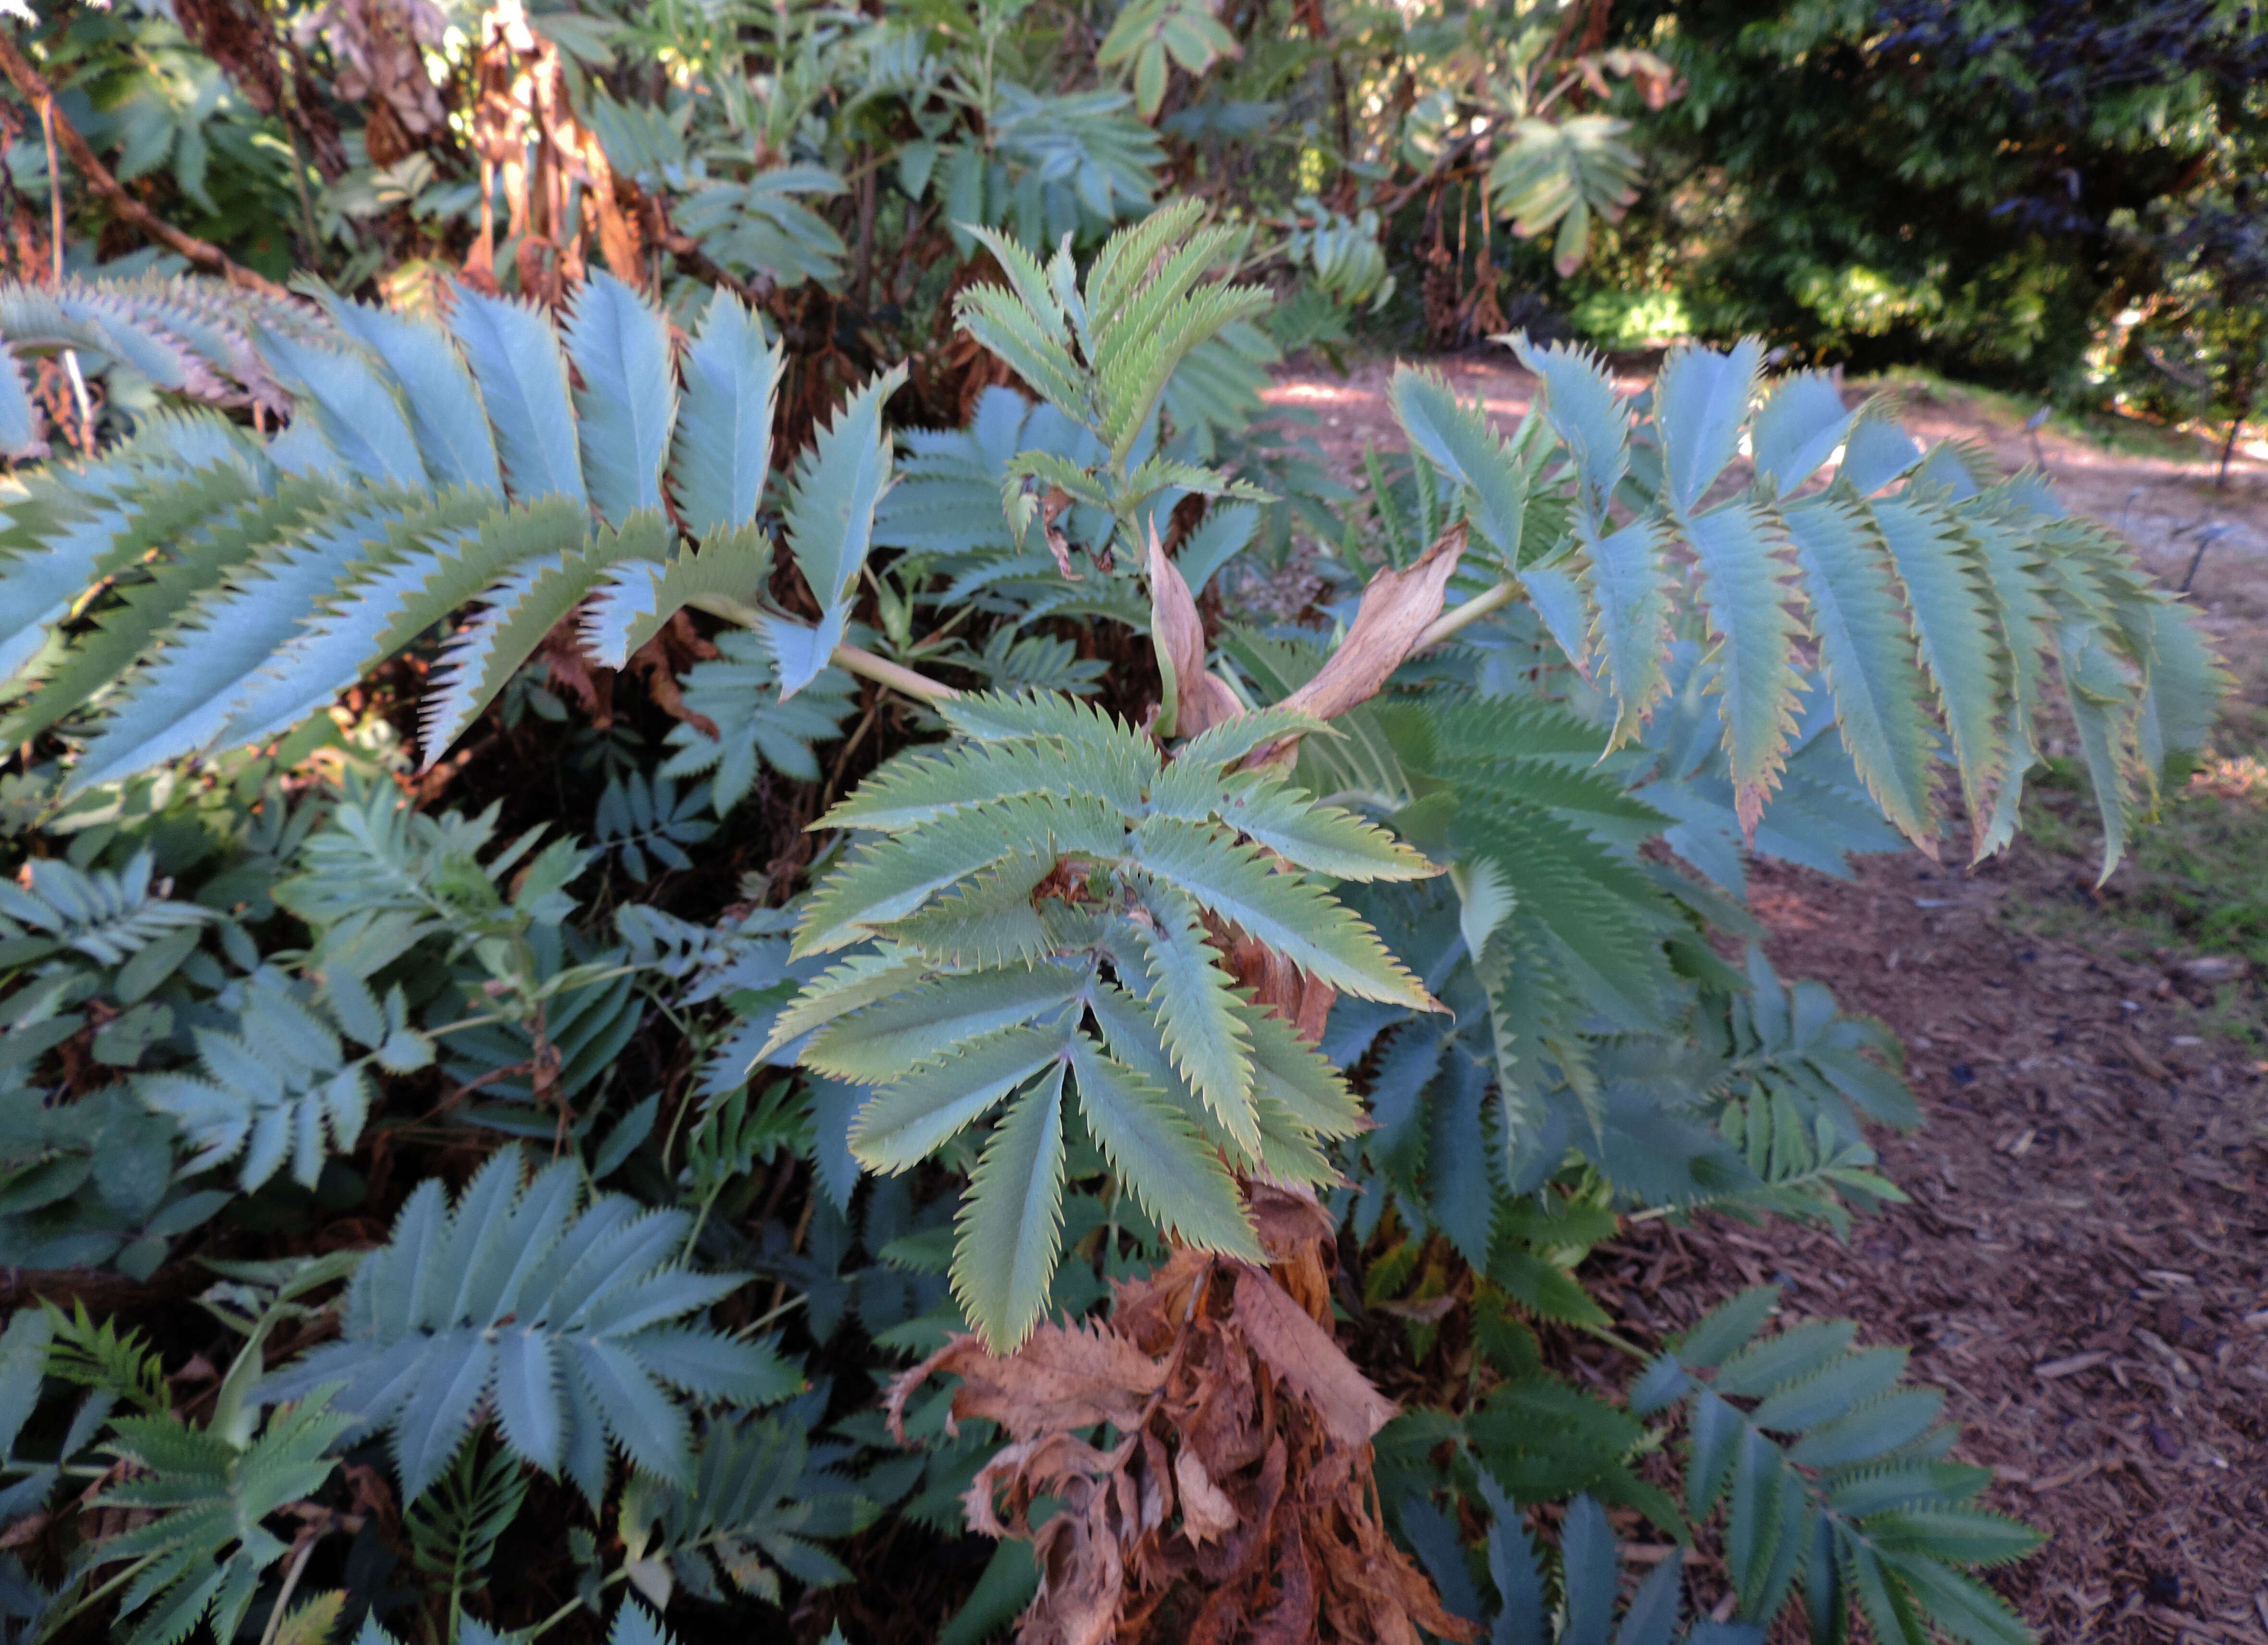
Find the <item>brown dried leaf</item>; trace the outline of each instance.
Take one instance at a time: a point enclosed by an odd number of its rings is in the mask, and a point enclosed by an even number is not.
[[[1184,1529],[1193,1542],[1202,1543],[1217,1539],[1233,1529],[1239,1521],[1234,1504],[1213,1481],[1200,1457],[1185,1443],[1174,1458],[1174,1474],[1179,1492]]]
[[[1060,488],[1051,488],[1041,502],[1040,522],[1045,540],[1060,573],[1067,581],[1077,582],[1083,580],[1073,566],[1069,541],[1058,524],[1061,516],[1071,504],[1072,497]]]
[[[1363,1446],[1396,1414],[1397,1407],[1367,1381],[1325,1329],[1307,1314],[1285,1290],[1260,1271],[1246,1268],[1237,1274],[1233,1316],[1253,1349],[1273,1371],[1314,1405],[1331,1436],[1348,1446]]]
[[[1151,587],[1152,638],[1173,715],[1171,723],[1163,728],[1167,735],[1187,737],[1241,716],[1242,707],[1227,686],[1204,670],[1206,646],[1203,623],[1191,592],[1175,565],[1166,554],[1153,521],[1151,527],[1147,559],[1147,574]]]
[[[1281,1186],[1255,1181],[1248,1188],[1247,1200],[1263,1249],[1272,1263],[1289,1259],[1321,1243],[1329,1243],[1336,1237],[1336,1227],[1330,1215],[1305,1185]]]
[[[902,1443],[902,1414],[906,1401],[922,1381],[939,1371],[963,1378],[953,1405],[954,1419],[990,1419],[1020,1439],[1106,1422],[1129,1431],[1139,1426],[1150,1397],[1164,1384],[1164,1369],[1132,1342],[1107,1326],[1091,1324],[1077,1326],[1042,1326],[1015,1354],[1005,1358],[991,1355],[974,1335],[956,1335],[943,1349],[894,1382],[887,1406],[894,1436]]]
[[[1074,1486],[1066,1490],[1064,1508],[1036,1532],[1035,1550],[1042,1575],[1038,1594],[1020,1621],[1018,1645],[1112,1645],[1124,1604],[1123,1553],[1110,1524],[1111,1492],[1106,1487]]]
[[[1356,617],[1343,642],[1314,676],[1285,700],[1282,707],[1322,719],[1330,718],[1374,696],[1441,612],[1448,580],[1454,573],[1466,542],[1466,526],[1461,521],[1446,531],[1408,569],[1380,570],[1365,589]],[[1248,758],[1246,764],[1258,767],[1286,754],[1298,739],[1287,738]]]

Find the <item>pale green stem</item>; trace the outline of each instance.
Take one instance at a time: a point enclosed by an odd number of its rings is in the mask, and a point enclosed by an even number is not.
[[[848,672],[932,703],[953,700],[962,694],[954,688],[846,643],[833,648],[830,662]],[[698,608],[746,628],[759,628],[768,618],[754,606],[730,597],[711,595],[690,602]]]
[[[1511,603],[1523,592],[1519,583],[1507,579],[1443,614],[1422,633],[1411,648],[1413,654],[1446,640],[1470,624]]]

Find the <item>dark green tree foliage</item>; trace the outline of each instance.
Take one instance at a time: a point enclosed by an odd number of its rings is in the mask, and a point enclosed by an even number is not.
[[[1809,353],[1868,369],[1918,360],[1997,380],[2069,386],[2116,313],[2161,287],[2156,260],[2130,230],[2183,201],[2227,156],[2259,153],[2268,37],[2256,9],[2223,0],[2063,1],[2019,6],[1977,0],[1835,0],[1799,6],[1703,0],[1617,8],[1617,28],[1669,56],[1688,82],[1686,94],[1647,125],[1655,173],[1631,244],[1682,247],[1669,273],[1707,334],[1753,329]]]

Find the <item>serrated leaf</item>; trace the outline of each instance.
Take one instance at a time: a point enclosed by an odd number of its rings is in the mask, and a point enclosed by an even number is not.
[[[1181,891],[1209,912],[1248,932],[1307,973],[1344,993],[1429,1010],[1435,1002],[1359,918],[1298,876],[1269,872],[1252,848],[1231,843],[1202,826],[1153,817],[1139,825],[1131,841],[1135,860],[1150,874]]]
[[[563,325],[567,348],[583,385],[574,396],[581,467],[589,493],[603,518],[619,527],[638,511],[662,510],[661,476],[669,452],[677,403],[667,322],[635,291],[610,272],[597,269],[576,292]]]
[[[313,293],[335,322],[381,360],[401,388],[414,436],[428,472],[439,485],[468,487],[502,498],[504,485],[495,445],[476,385],[444,331],[429,320],[341,298],[324,288]]]
[[[1027,1023],[1064,1007],[1094,982],[1093,967],[1049,964],[1013,966],[963,976],[946,976],[831,1023],[816,1036],[800,1059],[804,1066],[847,1080],[879,1084],[971,1039]]]
[[[1826,373],[1809,371],[1784,377],[1756,413],[1752,426],[1752,457],[1758,476],[1770,483],[1777,498],[1785,499],[1830,459],[1851,428],[1854,415],[1845,408],[1840,389]]]
[[[697,538],[749,526],[756,517],[770,468],[776,395],[784,364],[783,350],[733,293],[721,287],[713,292],[684,358],[685,400],[676,429],[670,478],[681,517]]]
[[[1480,408],[1459,400],[1445,381],[1433,373],[1398,367],[1389,385],[1388,401],[1410,444],[1453,481],[1469,491],[1469,518],[1507,569],[1518,564],[1528,486],[1527,472],[1488,422]]]
[[[1849,1355],[1802,1379],[1786,1384],[1755,1408],[1749,1418],[1756,1426],[1778,1432],[1800,1433],[1847,1413],[1852,1407],[1895,1386],[1905,1366],[1909,1351],[1897,1348],[1880,1348]]]
[[[1184,1245],[1256,1262],[1264,1261],[1235,1184],[1216,1153],[1206,1146],[1166,1098],[1128,1067],[1102,1053],[1086,1035],[1076,1035],[1071,1042],[1070,1063],[1086,1127],[1119,1176],[1160,1228],[1170,1231]]]
[[[1952,521],[1903,496],[1874,504],[1873,513],[1905,591],[1923,662],[1938,694],[1970,817],[1988,816],[1990,790],[2005,768],[2005,746],[1997,720],[2003,684],[1999,650],[1974,558]]]
[[[2037,1549],[2044,1540],[2043,1533],[2010,1517],[1982,1509],[1953,1507],[1909,1506],[1877,1511],[1866,1517],[1863,1529],[1868,1539],[1882,1550],[1919,1554],[1958,1565],[1996,1565],[2022,1558]]]
[[[1744,338],[1725,353],[1694,345],[1672,350],[1665,360],[1654,386],[1657,425],[1662,437],[1664,466],[1669,496],[1677,512],[1689,514],[1737,453],[1740,432],[1762,361],[1763,345],[1753,338]]]
[[[1727,751],[1739,819],[1752,839],[1768,795],[1777,784],[1795,727],[1794,707],[1801,683],[1793,665],[1796,621],[1787,604],[1787,567],[1778,554],[1779,537],[1768,515],[1749,505],[1735,503],[1715,508],[1686,522],[1687,537],[1703,572],[1703,600],[1710,616]]]
[[[580,504],[588,500],[581,469],[566,360],[552,327],[537,312],[524,304],[455,286],[452,291],[451,328],[465,353],[492,425],[505,480],[514,497],[523,503],[557,494]]]
[[[1012,1352],[1043,1313],[1061,1247],[1061,1205],[1064,1158],[1062,1111],[1064,1066],[1060,1061],[1019,1099],[996,1129],[974,1173],[960,1215],[952,1281],[971,1322],[997,1355]]]
[[[1808,1432],[1790,1449],[1791,1458],[1801,1465],[1822,1468],[1843,1466],[1882,1456],[1918,1438],[1935,1422],[1943,1408],[1945,1395],[1937,1390],[1904,1389],[1881,1397]]]
[[[1845,494],[1823,493],[1789,506],[1782,516],[1803,577],[1822,665],[1835,698],[1838,728],[1867,791],[1897,827],[1926,849],[1933,849],[1938,826],[1931,769],[1932,739],[1912,636],[1864,511]]]
[[[1594,613],[1589,644],[1616,702],[1616,717],[1609,746],[1627,742],[1668,687],[1661,665],[1668,641],[1669,611],[1660,529],[1653,521],[1639,519],[1606,536],[1582,532],[1585,579]]]
[[[918,1065],[895,1084],[884,1087],[859,1110],[849,1141],[853,1155],[868,1169],[891,1175],[912,1168],[1064,1054],[1068,1032],[1019,1025],[961,1044],[945,1061]]]
[[[1148,907],[1151,922],[1139,928],[1152,978],[1148,1000],[1174,1064],[1229,1135],[1249,1152],[1256,1153],[1260,1141],[1251,1096],[1253,1076],[1248,1028],[1238,1010],[1230,979],[1206,936],[1191,900],[1170,886],[1135,881]]]

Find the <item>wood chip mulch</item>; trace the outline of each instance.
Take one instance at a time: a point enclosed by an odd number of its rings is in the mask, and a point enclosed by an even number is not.
[[[1852,884],[1778,864],[1758,868],[1753,891],[1781,974],[1826,980],[1848,1010],[1879,1015],[1904,1038],[1927,1125],[1914,1136],[1879,1138],[1885,1171],[1914,1201],[1856,1224],[1847,1246],[1828,1234],[1750,1229],[1713,1214],[1683,1231],[1659,1230],[1646,1268],[1657,1306],[1689,1318],[1746,1285],[1776,1278],[1787,1285],[1787,1317],[1856,1317],[1863,1341],[1910,1344],[1914,1379],[1947,1389],[1966,1459],[1997,1469],[1987,1501],[2050,1533],[2038,1554],[1990,1578],[2048,1641],[2268,1643],[2268,1071],[2256,1048],[2198,1036],[2167,973],[2017,933],[1999,917],[2007,894],[2051,870],[2021,854],[1970,874],[1909,856],[1872,860]]]

